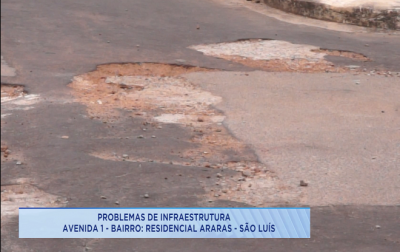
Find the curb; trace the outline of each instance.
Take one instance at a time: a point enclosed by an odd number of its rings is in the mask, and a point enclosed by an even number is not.
[[[364,6],[344,8],[340,7],[335,7],[322,3],[312,2],[305,0],[263,0],[264,3],[269,6],[287,12],[315,19],[348,24],[372,28],[395,30],[400,30],[400,7],[391,9],[379,10],[369,7]]]

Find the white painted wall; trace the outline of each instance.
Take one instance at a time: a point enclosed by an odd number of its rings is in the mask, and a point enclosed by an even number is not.
[[[386,9],[395,8],[400,8],[400,0],[307,0],[310,1],[317,2],[326,4],[337,7],[357,7],[362,6]]]

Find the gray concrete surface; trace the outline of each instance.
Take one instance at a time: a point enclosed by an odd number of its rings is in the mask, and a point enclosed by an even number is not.
[[[15,69],[9,66],[5,60],[4,61],[3,56],[1,56],[1,76],[6,76],[11,77],[16,75]]]
[[[400,148],[400,89],[398,77],[390,78],[382,76],[374,76],[346,74],[311,74],[254,72],[247,74],[239,72],[193,73],[188,75],[188,79],[223,99],[216,107],[224,112],[227,117],[225,123],[234,135],[254,148],[259,158],[278,174],[283,181],[293,187],[298,187],[300,180],[308,181],[309,185],[301,202],[305,205],[395,205],[400,203],[400,174],[399,170]]]

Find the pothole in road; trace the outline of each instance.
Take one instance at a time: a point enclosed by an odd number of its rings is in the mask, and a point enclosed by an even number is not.
[[[131,112],[132,116],[144,115],[149,112],[158,117],[158,121],[168,120],[172,118],[194,118],[208,112],[208,105],[217,102],[219,98],[201,90],[189,83],[179,75],[186,73],[212,70],[197,67],[161,64],[145,63],[139,64],[112,64],[99,66],[95,71],[79,76],[75,77],[70,85],[78,99],[87,105],[89,113],[92,118],[96,118],[108,121],[116,121],[121,116],[117,109],[124,109]]]
[[[113,123],[126,116],[144,118],[148,127],[161,127],[162,123],[178,124],[189,129],[192,133],[192,137],[189,141],[197,144],[195,149],[188,149],[173,160],[159,160],[138,156],[128,150],[124,156],[101,151],[90,154],[102,159],[131,162],[149,162],[220,169],[228,169],[238,171],[237,175],[227,178],[222,175],[215,179],[221,182],[212,186],[204,182],[206,194],[206,200],[224,199],[236,201],[259,206],[282,205],[288,201],[294,204],[300,201],[301,192],[288,187],[261,163],[248,161],[245,157],[249,157],[245,144],[234,138],[222,124],[225,117],[222,113],[213,108],[214,104],[221,102],[221,98],[203,90],[186,79],[183,74],[194,72],[216,71],[210,69],[188,66],[148,63],[134,63],[130,64],[119,64],[101,65],[95,71],[75,77],[70,85],[76,98],[88,107],[88,112],[92,119],[97,119],[107,123]],[[236,152],[243,160],[232,162],[227,153]],[[151,137],[140,136],[145,141]]]
[[[360,62],[371,61],[366,56],[357,53],[346,51],[323,49],[314,46],[301,44],[293,44],[286,41],[259,39],[248,39],[246,40],[239,40],[235,42],[191,46],[189,48],[202,52],[203,54],[236,62],[250,67],[263,69],[268,71],[287,72],[304,72],[308,73],[317,72],[338,72],[361,71],[362,69],[358,67],[338,67],[324,58],[328,55],[348,58]]]
[[[7,102],[13,100],[23,97],[25,95],[24,88],[22,85],[17,85],[1,84],[1,103]]]
[[[27,110],[32,109],[34,104],[38,103],[40,100],[40,96],[33,94],[27,94],[24,89],[24,86],[20,85],[5,84],[1,83],[1,119],[11,115],[8,111],[13,110]],[[3,120],[1,122],[3,125]]]

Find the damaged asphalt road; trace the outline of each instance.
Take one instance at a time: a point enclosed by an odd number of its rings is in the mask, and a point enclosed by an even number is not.
[[[297,142],[292,135],[279,132],[280,121],[267,122],[276,114],[267,114],[260,109],[255,117],[251,106],[264,106],[265,97],[254,95],[254,103],[246,102],[253,89],[259,88],[264,80],[274,79],[254,70],[283,71],[280,62],[278,69],[252,62],[208,55],[190,48],[197,45],[209,45],[251,38],[271,39],[318,48],[352,52],[371,60],[356,60],[338,55],[323,56],[330,63],[343,70],[337,73],[352,83],[350,87],[367,85],[372,91],[382,77],[388,104],[380,102],[376,113],[387,118],[374,124],[373,135],[363,135],[366,143],[380,139],[379,146],[399,149],[398,134],[394,125],[398,122],[400,105],[393,99],[399,90],[393,86],[398,82],[400,41],[398,35],[389,33],[377,34],[373,33],[353,34],[285,23],[245,9],[231,9],[210,1],[179,0],[161,1],[55,1],[41,0],[32,2],[7,0],[2,2],[2,78],[2,119],[1,123],[2,153],[1,179],[2,187],[2,251],[266,251],[357,251],[395,251],[399,246],[400,201],[390,194],[398,189],[398,152],[383,152],[384,148],[376,148],[369,158],[384,157],[365,177],[386,167],[391,179],[390,191],[370,191],[373,198],[354,203],[352,199],[340,201],[336,192],[334,200],[315,200],[316,188],[322,191],[333,187],[314,182],[321,176],[310,168],[307,187],[299,187],[299,174],[291,175],[290,170],[296,162],[291,159],[291,151],[307,141]],[[92,207],[169,207],[312,206],[312,238],[308,240],[204,240],[68,239],[18,239],[18,219],[14,206],[41,206]],[[295,74],[301,75],[299,83],[307,83],[315,77],[301,73],[308,69],[308,65],[283,74],[271,73],[285,81],[284,90],[269,84],[276,96],[274,102],[284,101],[285,88],[293,90],[288,84]],[[304,167],[314,167],[313,149],[324,158],[326,148],[318,145],[305,154],[298,151],[301,163]],[[281,137],[278,148],[270,142],[260,143],[256,141],[268,139],[270,131]],[[239,97],[227,92],[245,84],[244,77],[251,83]],[[252,125],[246,127],[246,121],[267,128],[260,138]],[[184,107],[167,99],[156,100],[162,96],[182,99]],[[354,109],[346,115],[356,112],[364,118],[370,111]],[[353,182],[346,178],[345,194],[350,190]],[[354,91],[344,86],[340,98]],[[321,81],[327,75],[325,66],[319,71]],[[271,154],[260,154],[263,148],[271,148]],[[348,168],[359,168],[363,172],[359,163],[352,163]],[[325,94],[314,98],[326,101]],[[292,116],[288,111],[282,111],[286,118]],[[276,157],[287,157],[287,163]],[[165,89],[173,80],[173,88]],[[10,210],[3,213],[3,204]],[[285,165],[284,169],[279,169],[278,163]],[[243,114],[238,107],[250,112]],[[335,169],[329,176],[337,176]],[[3,64],[8,73],[3,75]],[[388,122],[385,128],[379,122]],[[146,96],[137,95],[144,91]]]

